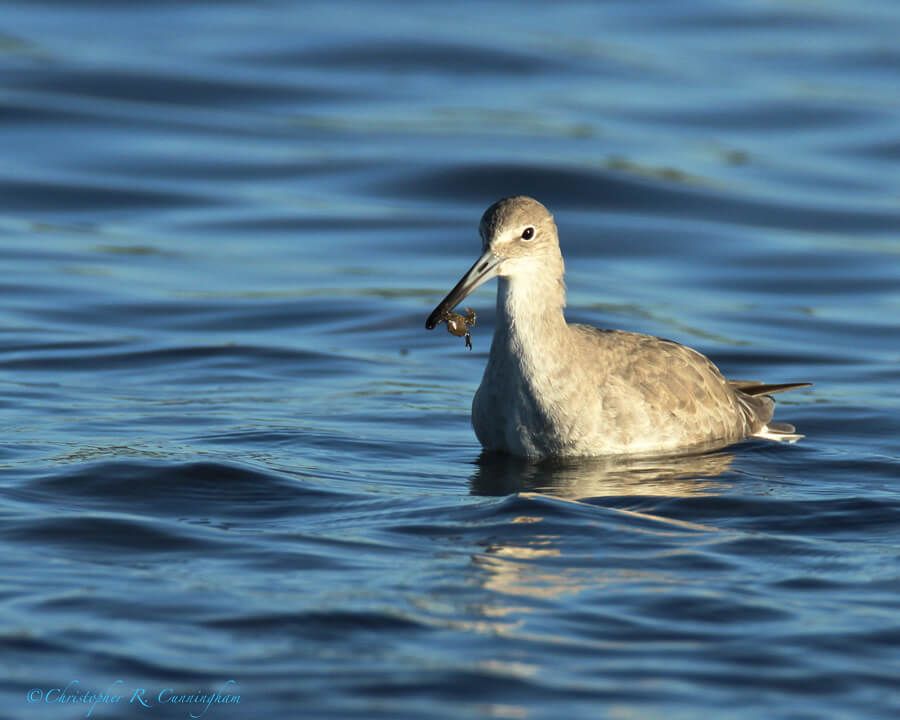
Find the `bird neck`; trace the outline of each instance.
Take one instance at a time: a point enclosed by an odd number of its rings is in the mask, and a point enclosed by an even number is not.
[[[561,274],[536,272],[531,274],[499,278],[497,300],[497,339],[523,359],[530,358],[534,353],[545,354],[564,350],[557,345],[565,337],[567,329],[563,309],[565,305],[565,287]]]

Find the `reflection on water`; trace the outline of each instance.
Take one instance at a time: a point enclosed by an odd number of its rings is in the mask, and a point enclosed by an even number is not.
[[[523,530],[486,544],[485,551],[474,556],[472,564],[484,571],[484,587],[504,598],[493,614],[507,615],[512,610],[504,605],[511,596],[546,600],[591,591],[618,590],[649,584],[663,587],[680,582],[672,571],[661,572],[645,564],[635,565],[627,554],[617,563],[608,558],[606,567],[580,566],[576,557],[590,558],[593,548],[574,552],[568,544],[566,530],[545,513],[562,502],[569,507],[602,511],[616,539],[610,546],[628,546],[628,535],[639,534],[642,544],[655,535],[670,543],[673,537],[681,537],[681,552],[689,552],[690,545],[708,543],[711,537],[721,540],[720,529],[651,513],[578,502],[587,498],[643,496],[683,498],[719,495],[733,484],[723,477],[735,460],[734,452],[720,451],[679,456],[570,458],[533,463],[501,454],[483,453],[478,460],[478,468],[469,481],[474,495],[502,496],[518,494],[520,500],[534,506],[509,520]]]
[[[490,546],[484,553],[473,557],[473,565],[484,571],[483,587],[498,594],[495,605],[482,611],[490,617],[505,617],[516,611],[520,613],[534,612],[536,608],[523,608],[510,599],[518,596],[536,599],[547,599],[612,588],[624,589],[642,583],[658,585],[679,584],[677,573],[637,568],[610,568],[602,570],[585,566],[579,568],[571,556],[555,565],[544,561],[548,558],[562,558],[562,552],[553,544],[559,537],[535,538],[536,546],[511,543]]]
[[[730,487],[731,483],[719,477],[729,469],[735,457],[732,452],[722,450],[710,453],[662,457],[613,457],[560,459],[534,463],[500,454],[482,453],[478,460],[478,468],[470,479],[471,491],[474,495],[501,496],[519,492],[536,492],[571,499],[630,495],[676,497],[717,494]]]

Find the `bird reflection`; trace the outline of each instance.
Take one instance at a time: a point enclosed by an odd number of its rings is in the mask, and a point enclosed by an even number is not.
[[[496,496],[522,492],[535,492],[570,499],[632,495],[671,497],[717,494],[732,484],[720,476],[729,470],[735,458],[734,454],[725,450],[701,454],[661,457],[600,457],[559,459],[535,463],[500,454],[482,453],[477,462],[478,468],[470,480],[472,495]]]

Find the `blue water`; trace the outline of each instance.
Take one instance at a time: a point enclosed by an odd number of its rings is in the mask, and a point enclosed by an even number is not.
[[[897,2],[754,2],[355,3],[84,2],[15,2],[0,8],[0,403],[5,440],[0,448],[0,716],[12,718],[442,718],[888,718],[900,715],[900,26]],[[808,436],[794,447],[752,441],[704,456],[626,464],[597,460],[537,465],[481,457],[468,417],[494,328],[492,284],[475,293],[474,351],[443,331],[425,332],[424,318],[479,254],[479,215],[497,197],[532,194],[552,209],[561,231],[572,321],[663,335],[706,352],[731,378],[815,382],[814,388],[779,396],[777,416]],[[218,691],[231,705],[191,699]],[[75,703],[100,692],[121,701]]]

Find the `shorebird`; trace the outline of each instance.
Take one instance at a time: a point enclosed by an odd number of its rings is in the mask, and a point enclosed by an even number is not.
[[[425,328],[434,329],[468,295],[492,278],[498,277],[496,325],[485,372],[472,404],[472,425],[483,448],[529,459],[609,455],[662,455],[723,447],[749,437],[792,443],[801,437],[790,424],[771,421],[775,407],[771,394],[811,385],[807,383],[764,384],[752,381],[727,380],[713,363],[702,354],[679,343],[648,335],[567,323],[563,311],[565,304],[564,265],[554,218],[541,203],[527,196],[501,199],[486,210],[479,225],[483,254],[428,317]]]

